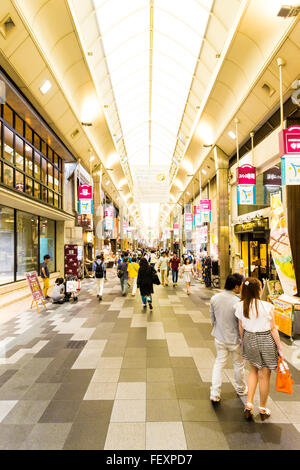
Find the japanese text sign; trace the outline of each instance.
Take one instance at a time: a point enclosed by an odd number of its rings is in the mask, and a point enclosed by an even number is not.
[[[78,189],[78,199],[92,199],[92,186],[86,185],[80,185]]]
[[[288,129],[282,130],[279,134],[279,146],[280,156],[289,155],[300,155],[300,126],[293,126]]]
[[[44,297],[39,281],[38,277],[37,272],[30,272],[26,274],[27,281],[32,294],[33,300],[33,301],[37,302],[39,300],[44,299]]]
[[[249,164],[245,164],[237,168],[237,175],[238,185],[255,185],[256,183],[256,168],[253,166]]]
[[[237,186],[237,204],[240,205],[255,205],[256,203],[256,187],[254,186]]]

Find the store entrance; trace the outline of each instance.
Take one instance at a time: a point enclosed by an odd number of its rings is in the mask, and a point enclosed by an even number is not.
[[[241,247],[242,254],[242,258],[244,265],[244,272],[245,276],[249,276],[257,278],[263,281],[263,279],[269,278],[270,264],[270,259],[268,245],[266,238],[256,238],[256,234],[252,233],[242,234]]]

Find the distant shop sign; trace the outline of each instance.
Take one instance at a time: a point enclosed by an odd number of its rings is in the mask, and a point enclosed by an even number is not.
[[[281,181],[281,171],[280,167],[276,166],[275,166],[264,172],[263,177],[263,182],[264,186],[281,186],[282,182]]]
[[[92,186],[86,185],[80,185],[78,189],[78,199],[92,199],[93,194],[92,191]]]
[[[89,215],[93,214],[93,200],[91,199],[80,199],[79,202],[79,214],[82,215]]]
[[[282,184],[285,185],[300,185],[300,155],[296,157],[288,156],[286,156],[281,159],[282,177]]]
[[[237,170],[237,177],[238,185],[245,185],[249,186],[250,185],[256,185],[256,168],[253,166],[249,164],[245,164],[243,165],[238,167]]]
[[[204,200],[200,200],[200,209],[201,219],[201,223],[205,222],[210,223],[211,221],[211,200],[209,199],[202,199]]]
[[[296,125],[286,129],[282,130],[279,134],[279,146],[280,156],[283,157],[289,155],[294,155],[292,156],[298,155],[300,159],[300,126]]]

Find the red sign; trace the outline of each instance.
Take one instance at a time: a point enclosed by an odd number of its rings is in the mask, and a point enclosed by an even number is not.
[[[199,215],[201,212],[201,207],[200,205],[196,205],[195,207],[194,205],[194,215]]]
[[[210,212],[211,208],[211,200],[207,199],[202,199],[204,200],[200,200],[200,210],[202,211],[209,210]]]
[[[237,168],[237,175],[238,185],[256,185],[256,168],[253,166],[249,164],[245,164]]]
[[[33,300],[33,301],[37,302],[39,300],[44,300],[44,296],[40,285],[37,272],[31,272],[26,274],[27,281],[32,294]]]
[[[282,130],[279,134],[279,146],[280,156],[289,155],[300,155],[300,126],[295,125],[286,130]]]
[[[78,189],[78,199],[92,199],[92,186],[88,185],[80,185]]]
[[[178,230],[179,228],[179,224],[174,224],[174,228],[173,226],[174,230]]]
[[[190,213],[186,213],[185,216],[185,220],[186,222],[190,222],[193,221],[193,215]]]
[[[105,209],[105,218],[112,219],[113,219],[114,212],[113,207],[109,207]]]

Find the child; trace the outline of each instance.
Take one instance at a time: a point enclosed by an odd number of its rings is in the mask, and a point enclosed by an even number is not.
[[[57,278],[55,282],[55,285],[51,296],[53,303],[60,303],[62,304],[64,302],[65,294],[64,279],[62,278]]]

